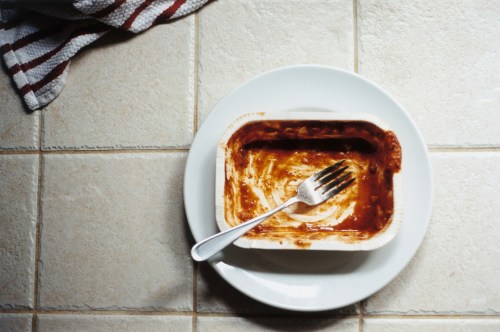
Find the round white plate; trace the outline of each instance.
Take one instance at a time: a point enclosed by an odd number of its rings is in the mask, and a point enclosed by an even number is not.
[[[210,113],[197,133],[190,150],[185,171],[184,188],[184,200],[188,222],[195,240],[199,241],[218,232],[215,219],[215,166],[216,146],[226,127],[241,114],[253,112],[302,111],[360,112],[373,114],[387,123],[396,133],[402,146],[403,156],[403,166],[404,218],[397,237],[387,245],[374,251],[364,252],[283,251],[242,249],[232,245],[210,260],[210,264],[223,278],[240,291],[257,300],[276,307],[300,311],[315,311],[339,308],[355,303],[378,291],[396,277],[412,258],[423,239],[431,213],[433,189],[430,163],[425,144],[417,128],[407,114],[395,100],[375,84],[354,73],[326,66],[305,65],[280,68],[266,73],[247,82],[226,96]]]

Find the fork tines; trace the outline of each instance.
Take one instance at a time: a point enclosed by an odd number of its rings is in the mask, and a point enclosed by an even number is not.
[[[355,178],[351,178],[352,172],[348,172],[340,176],[345,171],[348,169],[348,166],[341,167],[345,160],[342,160],[328,167],[321,171],[316,174],[314,180],[317,181],[320,186],[319,188],[323,194],[331,196],[335,195],[341,191],[346,188],[355,181]]]

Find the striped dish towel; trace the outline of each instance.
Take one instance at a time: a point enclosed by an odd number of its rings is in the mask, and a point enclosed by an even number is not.
[[[40,109],[55,99],[64,86],[71,59],[78,51],[95,41],[114,28],[122,29],[136,33],[143,31],[154,25],[186,15],[198,9],[211,0],[74,0],[39,4],[35,1],[28,4],[24,2],[20,4],[0,2],[0,48],[7,68],[27,107],[31,110]]]

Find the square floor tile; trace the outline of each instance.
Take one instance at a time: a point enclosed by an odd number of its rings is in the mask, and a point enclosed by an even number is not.
[[[213,107],[230,91],[254,76],[277,67],[307,63],[315,63],[336,66],[350,70],[354,70],[353,23],[353,5],[351,1],[328,1],[318,0],[306,1],[290,0],[254,1],[217,1],[200,10],[199,29],[199,120],[199,125]]]
[[[16,332],[32,332],[32,314],[8,314],[0,313],[0,331],[11,332],[9,331]]]
[[[136,332],[173,331],[192,331],[192,318],[188,316],[156,316],[150,315],[146,316],[132,315],[52,315],[46,315],[42,314],[37,316],[37,326],[39,332],[55,332],[78,331],[82,332],[87,331],[91,332],[126,331]]]
[[[38,155],[0,155],[0,293],[0,308],[32,308],[34,295],[35,244],[37,215],[38,169]]]
[[[236,317],[197,317],[197,329],[199,332],[212,331],[224,332],[235,331],[316,331],[328,331],[355,332],[359,331],[359,320],[351,318],[334,318],[330,319],[314,318],[305,319],[303,318],[276,318]]]
[[[39,139],[39,123],[40,111],[28,112],[21,99],[14,87],[13,82],[5,70],[3,64],[0,69],[0,99],[1,103],[0,108],[0,149],[5,149],[34,150],[38,149]]]
[[[500,310],[500,287],[498,275],[500,268],[500,221],[498,210],[500,199],[498,194],[500,153],[477,153],[433,153],[431,157],[434,171],[435,191],[433,213],[428,230],[421,247],[408,267],[391,283],[384,289],[367,300],[366,310],[367,314],[378,313],[453,314],[498,314]]]
[[[161,148],[168,147],[188,147],[193,137],[194,101],[194,15],[175,22],[157,26],[139,35],[133,35],[122,32],[114,31],[80,54],[72,61],[66,87],[57,99],[44,110],[43,148],[48,150],[67,149]]]
[[[383,86],[405,107],[420,128],[427,143],[433,146],[500,146],[500,121],[499,117],[500,103],[500,47],[499,28],[500,6],[496,0],[461,1],[436,1],[432,0],[416,1],[409,0],[397,1],[360,0],[358,8],[359,42],[359,72]]]
[[[193,267],[189,254],[188,232],[182,202],[182,182],[186,153],[160,153],[133,154],[58,154],[45,156],[43,162],[42,216],[39,297],[39,307],[46,309],[111,309],[168,310],[181,311],[192,310]]]
[[[398,332],[402,331],[409,332],[432,332],[436,331],[469,332],[474,332],[478,331],[485,332],[496,332],[500,330],[500,320],[496,319],[371,319],[367,318],[364,322],[363,332]]]

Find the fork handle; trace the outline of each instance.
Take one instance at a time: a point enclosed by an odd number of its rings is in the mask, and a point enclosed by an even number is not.
[[[211,236],[199,242],[192,247],[191,254],[192,258],[196,261],[203,261],[208,259],[229,245],[272,215],[300,201],[297,197],[292,197],[281,205],[257,217],[247,221],[237,226]]]

